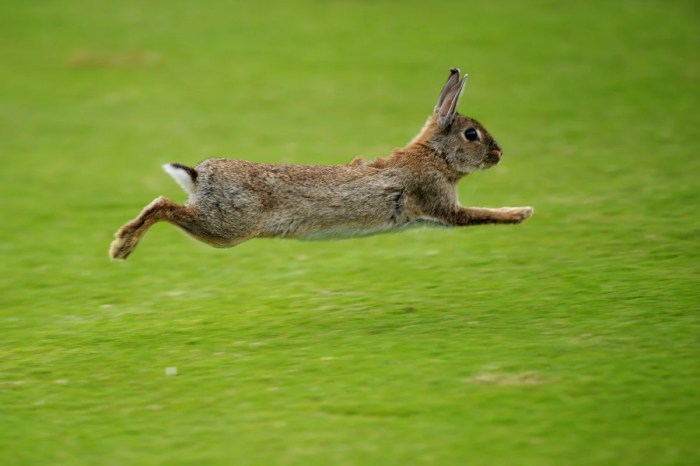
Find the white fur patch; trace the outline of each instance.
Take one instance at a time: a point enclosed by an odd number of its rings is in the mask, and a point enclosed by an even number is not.
[[[164,164],[163,168],[182,188],[185,191],[190,195],[193,195],[195,191],[195,187],[194,183],[192,179],[187,171],[181,168],[174,166],[171,164]]]

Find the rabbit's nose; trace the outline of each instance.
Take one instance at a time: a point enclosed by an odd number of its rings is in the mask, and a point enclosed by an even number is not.
[[[496,142],[498,141],[493,140],[492,143],[491,148],[492,146],[492,150],[499,152],[500,155],[503,155],[503,152],[501,146]]]

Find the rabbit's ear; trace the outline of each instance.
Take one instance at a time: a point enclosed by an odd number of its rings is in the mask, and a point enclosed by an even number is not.
[[[457,107],[466,83],[468,75],[464,75],[463,79],[459,80],[460,72],[457,68],[450,69],[450,75],[441,93],[434,110],[438,117],[439,129],[442,131],[446,130],[453,122]]]

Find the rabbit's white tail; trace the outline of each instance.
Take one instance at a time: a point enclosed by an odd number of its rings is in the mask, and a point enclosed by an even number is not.
[[[195,184],[197,177],[197,172],[195,169],[185,165],[177,163],[170,163],[163,165],[163,168],[189,195],[193,195],[195,191]]]

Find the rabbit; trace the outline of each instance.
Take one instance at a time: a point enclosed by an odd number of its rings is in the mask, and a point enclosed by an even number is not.
[[[453,227],[487,224],[518,224],[533,214],[533,207],[510,207],[494,208],[464,207],[459,204],[456,187],[460,179],[476,170],[488,169],[500,161],[503,149],[480,123],[456,111],[467,81],[467,75],[460,79],[460,69],[453,68],[430,117],[416,137],[403,148],[395,149],[389,157],[367,162],[358,157],[346,165],[293,165],[258,163],[226,158],[209,158],[193,168],[179,163],[166,164],[163,168],[190,195],[187,203],[181,205],[161,196],[146,206],[139,215],[118,230],[109,250],[111,259],[122,260],[127,258],[150,227],[157,222],[164,221],[174,224],[196,239],[215,247],[231,247],[253,238],[332,239],[367,235],[400,230],[417,225],[429,225]]]

